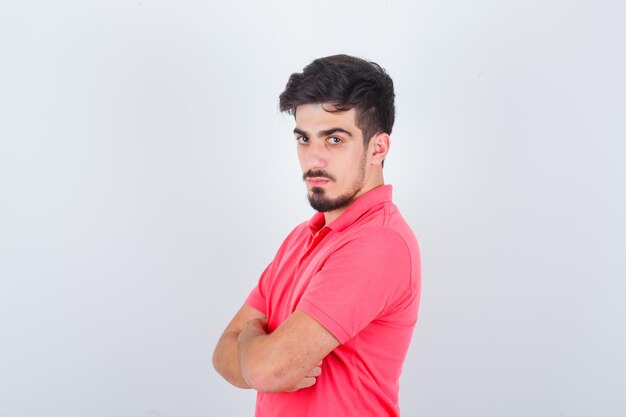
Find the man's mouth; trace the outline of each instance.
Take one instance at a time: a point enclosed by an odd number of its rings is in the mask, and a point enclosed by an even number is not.
[[[303,174],[303,179],[308,184],[312,186],[322,186],[332,181],[334,181],[334,177],[326,172],[321,170],[309,170]]]
[[[330,179],[325,177],[306,177],[305,181],[311,186],[316,187],[324,186],[330,182]]]

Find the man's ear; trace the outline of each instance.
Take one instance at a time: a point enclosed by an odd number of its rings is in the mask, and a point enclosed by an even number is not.
[[[372,137],[369,144],[368,149],[371,156],[371,161],[372,165],[382,165],[385,158],[386,157],[390,147],[390,136],[386,133],[381,132]]]

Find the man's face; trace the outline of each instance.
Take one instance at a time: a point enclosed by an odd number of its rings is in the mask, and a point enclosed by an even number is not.
[[[329,104],[307,104],[298,106],[296,110],[296,127],[294,131],[298,145],[298,156],[308,191],[308,198],[313,208],[321,212],[326,212],[344,208],[366,191],[365,187],[368,175],[368,160],[361,131],[355,124],[355,109],[339,112],[329,112],[324,109],[334,110]]]

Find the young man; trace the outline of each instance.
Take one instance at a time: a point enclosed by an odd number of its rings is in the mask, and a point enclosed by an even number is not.
[[[310,220],[299,225],[289,234],[241,308],[223,333],[213,355],[214,368],[228,381],[238,387],[258,390],[255,416],[331,416],[398,416],[399,377],[417,318],[420,290],[420,261],[417,240],[391,200],[391,185],[384,185],[383,162],[388,152],[395,112],[392,80],[378,64],[345,55],[338,55],[315,60],[300,73],[292,74],[280,99],[280,109],[295,115],[298,156],[311,205],[317,212]]]

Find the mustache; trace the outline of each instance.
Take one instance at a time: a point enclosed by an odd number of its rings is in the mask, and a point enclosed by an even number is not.
[[[303,181],[304,180],[309,177],[314,178],[326,178],[332,181],[335,181],[335,178],[330,174],[325,171],[321,170],[308,170],[310,171],[306,171],[302,176]]]

